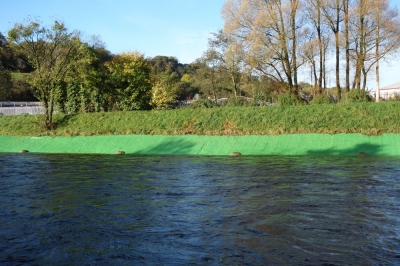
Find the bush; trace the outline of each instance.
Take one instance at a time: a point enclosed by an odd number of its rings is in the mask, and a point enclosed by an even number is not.
[[[325,94],[322,94],[315,96],[311,102],[309,103],[312,104],[331,104],[332,102],[331,98],[327,95]]]
[[[354,89],[344,94],[343,95],[341,100],[340,103],[348,103],[367,102],[372,102],[373,100],[369,94],[363,90],[358,89]]]
[[[276,102],[278,106],[284,106],[297,105],[301,105],[302,103],[302,102],[298,97],[293,94],[289,92],[288,92],[278,95],[277,100]]]
[[[200,100],[196,101],[189,106],[189,108],[212,108],[219,107],[219,105],[213,101],[212,101],[208,99],[202,99],[204,100]]]

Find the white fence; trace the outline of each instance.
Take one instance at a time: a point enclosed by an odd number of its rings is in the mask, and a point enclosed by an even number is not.
[[[43,106],[42,106],[40,102],[0,102],[0,115],[11,115],[32,114],[44,114],[45,110]]]

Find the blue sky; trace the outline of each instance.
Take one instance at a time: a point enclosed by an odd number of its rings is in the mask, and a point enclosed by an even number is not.
[[[221,17],[221,9],[225,0],[67,0],[16,0],[10,1],[2,0],[1,8],[0,31],[5,35],[14,24],[23,22],[25,18],[39,16],[45,25],[49,25],[56,19],[63,20],[70,30],[76,29],[82,31],[86,36],[99,35],[102,41],[106,44],[106,48],[115,54],[123,52],[136,50],[148,56],[152,57],[157,55],[174,56],[182,63],[190,63],[201,56],[206,49],[210,32],[215,32],[223,28],[224,23]]]
[[[49,25],[56,19],[64,21],[70,30],[79,30],[88,38],[92,35],[98,35],[105,44],[108,50],[115,54],[128,51],[137,51],[144,53],[146,57],[153,57],[157,55],[174,56],[182,63],[190,63],[201,56],[207,48],[208,39],[211,33],[223,28],[224,22],[221,17],[221,9],[225,0],[12,0],[0,0],[1,6],[0,32],[7,36],[7,31],[16,23],[22,23],[25,18],[38,16],[45,25]],[[381,64],[381,87],[387,86],[400,81],[400,64],[396,57],[388,64]],[[368,89],[375,89],[374,75],[370,75]],[[310,82],[309,73],[302,73],[300,80]],[[392,4],[400,7],[400,0],[391,0]],[[330,83],[334,85],[334,74],[331,74]]]

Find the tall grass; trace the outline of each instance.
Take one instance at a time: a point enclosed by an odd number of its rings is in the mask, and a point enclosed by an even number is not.
[[[318,105],[246,107],[232,107],[166,110],[138,111],[106,113],[83,113],[75,115],[67,115],[57,114],[54,118],[58,128],[51,131],[46,131],[43,126],[43,118],[39,116],[24,115],[18,116],[0,116],[0,135],[35,136],[119,135],[128,134],[161,134],[165,135],[184,134],[209,135],[267,135],[305,133],[360,133],[368,135],[377,135],[385,133],[400,133],[400,102],[386,102],[382,103],[323,104]]]

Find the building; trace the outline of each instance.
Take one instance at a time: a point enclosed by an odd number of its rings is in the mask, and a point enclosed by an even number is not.
[[[400,97],[400,82],[393,84],[386,87],[380,88],[380,98],[385,99]],[[372,96],[370,97],[376,98],[376,89],[372,90],[368,93]]]

